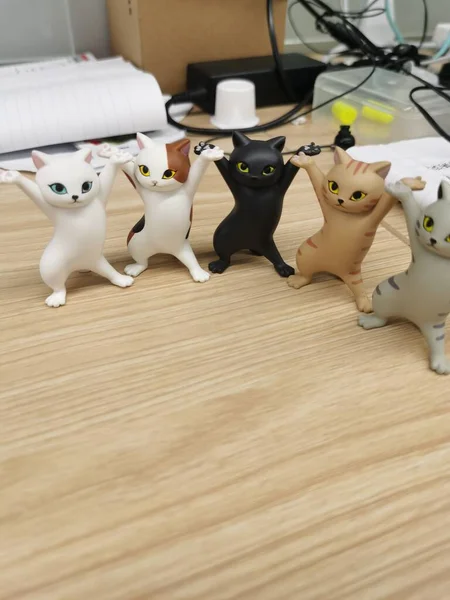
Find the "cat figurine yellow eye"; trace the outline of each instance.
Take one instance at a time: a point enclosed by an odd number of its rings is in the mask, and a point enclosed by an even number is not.
[[[337,276],[346,284],[353,294],[359,311],[367,313],[372,311],[372,304],[364,289],[361,268],[362,263],[371,246],[379,224],[397,200],[385,191],[385,179],[392,165],[386,161],[371,163],[366,163],[355,160],[341,148],[336,147],[334,154],[335,164],[327,174],[323,174],[319,168],[311,158],[302,153],[290,159],[295,165],[306,170],[316,193],[323,214],[324,222],[321,229],[302,244],[297,252],[296,260],[298,273],[288,278],[288,284],[292,287],[298,289],[310,283],[314,274],[320,272],[327,272]],[[420,179],[409,179],[412,189],[421,189],[425,186]]]

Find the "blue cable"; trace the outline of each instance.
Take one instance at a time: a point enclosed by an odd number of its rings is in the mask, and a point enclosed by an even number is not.
[[[396,24],[392,14],[390,0],[385,0],[385,9],[386,17],[391,28],[394,33],[396,38],[399,43],[404,43],[404,39],[399,29]]]

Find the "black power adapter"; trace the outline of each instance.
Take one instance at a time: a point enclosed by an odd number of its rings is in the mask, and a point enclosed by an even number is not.
[[[312,90],[317,77],[328,65],[300,54],[284,54],[281,58],[286,77],[294,95],[294,99],[289,99],[279,83],[274,60],[272,56],[224,60],[189,64],[187,68],[187,89],[191,92],[203,89],[205,93],[199,96],[194,102],[207,113],[214,114],[215,106],[215,94],[217,84],[226,79],[242,78],[252,81],[255,85],[256,107],[285,104],[295,102],[301,103]]]

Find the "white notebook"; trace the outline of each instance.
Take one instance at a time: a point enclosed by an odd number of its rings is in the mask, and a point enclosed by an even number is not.
[[[11,67],[0,68],[0,154],[58,144],[111,137],[143,131],[163,130],[167,125],[163,95],[156,80],[152,75],[142,72],[120,57],[102,60],[84,60],[80,62],[56,61],[36,65],[34,69]]]

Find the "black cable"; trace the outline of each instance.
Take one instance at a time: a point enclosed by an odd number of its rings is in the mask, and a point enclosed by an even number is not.
[[[320,55],[322,51],[315,48],[305,41],[301,35],[294,20],[292,15],[293,9],[297,6],[301,6],[301,5],[298,1],[289,5],[288,12],[288,19],[293,30],[296,36],[303,45],[313,52]]]
[[[321,0],[296,0],[316,19],[316,27],[323,33],[328,33],[339,42],[347,46],[351,49],[358,49],[364,54],[373,58],[377,57],[381,60],[384,56],[384,51],[370,40],[349,20],[331,8]],[[323,13],[318,12],[318,8],[323,9]]]
[[[445,139],[450,142],[450,134],[445,131],[430,114],[426,109],[424,109],[414,97],[414,94],[419,91],[428,90],[434,91],[435,93],[448,102],[450,102],[450,89],[442,87],[438,87],[428,82],[419,76],[408,71],[407,69],[403,68],[402,71],[406,74],[412,77],[422,84],[422,85],[412,89],[409,94],[409,97],[411,101],[430,125]]]
[[[346,11],[342,10],[342,2],[341,5],[341,10],[335,11],[339,16],[343,16],[345,18],[356,19],[360,20],[365,18],[369,18],[379,16],[386,12],[385,8],[380,7],[378,8],[372,8],[372,6],[380,0],[372,0],[365,8],[358,11]]]
[[[231,136],[235,129],[218,129],[193,127],[176,121],[170,116],[169,111],[170,107],[174,104],[186,102],[194,102],[201,92],[189,93],[174,95],[166,104],[167,121],[171,125],[180,129],[185,129],[190,133],[202,135],[213,135],[217,134],[226,137]],[[279,117],[265,124],[259,125],[249,128],[238,129],[243,132],[253,133],[262,132],[284,124],[289,118],[294,116],[311,100],[312,94],[312,90],[305,98],[303,102],[299,103],[291,109]]]
[[[450,143],[450,136],[436,121],[430,114],[429,112],[424,109],[414,97],[414,93],[421,91],[431,89],[426,86],[419,86],[412,89],[409,94],[409,97],[411,101],[430,125],[445,139]],[[441,94],[439,88],[435,88],[434,91],[443,97],[450,102],[450,95]],[[446,88],[442,88],[443,91]]]
[[[284,91],[289,101],[294,101],[295,97],[283,66],[282,59],[279,50],[276,35],[274,19],[273,0],[266,0],[266,17],[273,58],[275,63],[277,75],[281,89]]]
[[[325,101],[318,105],[307,110],[299,115],[299,111],[311,100],[312,92],[307,95],[302,103],[300,103],[283,115],[267,123],[250,128],[238,129],[245,133],[251,133],[264,132],[268,130],[291,122],[300,117],[305,116],[355,91],[365,84],[372,76],[377,67],[374,63],[372,69],[368,75],[360,82],[351,88]],[[190,94],[186,93],[173,96],[166,104],[167,121],[171,125],[180,129],[185,129],[190,133],[201,135],[217,135],[221,137],[229,137],[236,129],[228,129],[220,130],[216,129],[191,127],[183,123],[179,123],[172,118],[169,113],[170,106],[173,104],[195,100],[196,94]]]
[[[426,38],[428,26],[428,9],[427,2],[426,0],[422,0],[424,10],[423,27],[422,34],[418,47],[419,52],[423,45]]]

